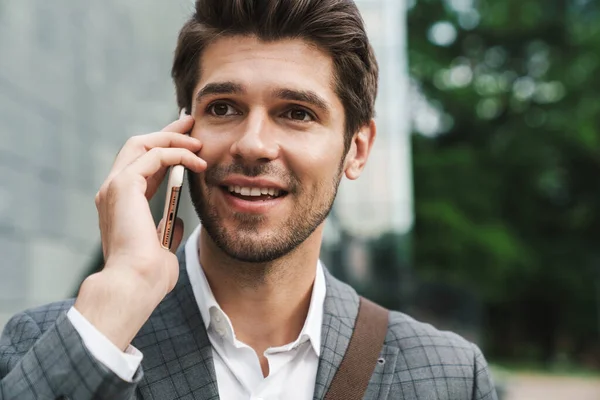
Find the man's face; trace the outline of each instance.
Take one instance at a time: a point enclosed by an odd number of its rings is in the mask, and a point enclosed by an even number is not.
[[[201,62],[201,78],[194,91],[192,113],[196,121],[191,135],[201,140],[203,145],[200,155],[209,165],[205,173],[188,175],[192,201],[206,231],[219,248],[232,258],[248,262],[268,262],[287,254],[308,238],[323,222],[331,208],[344,168],[344,109],[333,89],[333,62],[327,54],[301,40],[282,40],[266,44],[252,37],[236,36],[217,40],[204,50]]]

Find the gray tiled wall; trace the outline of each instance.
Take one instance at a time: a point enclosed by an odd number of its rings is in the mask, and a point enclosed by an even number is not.
[[[90,264],[99,243],[94,196],[107,173],[116,153],[128,136],[158,130],[177,114],[169,71],[177,33],[193,4],[192,0],[106,0],[95,2],[72,0],[7,0],[0,2],[0,330],[11,315],[24,308],[64,298],[72,294],[84,272]]]

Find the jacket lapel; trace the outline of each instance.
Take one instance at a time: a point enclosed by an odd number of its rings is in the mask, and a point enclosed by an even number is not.
[[[133,341],[133,345],[145,355],[142,364],[144,376],[139,386],[139,395],[145,399],[173,399],[186,398],[202,400],[215,400],[219,398],[211,345],[195,299],[186,269],[185,254],[183,247],[177,253],[180,267],[178,283],[159,305]]]

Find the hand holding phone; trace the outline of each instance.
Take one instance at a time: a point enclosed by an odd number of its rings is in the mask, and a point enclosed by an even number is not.
[[[179,237],[174,235],[178,197],[177,188],[182,186],[185,168],[196,174],[206,170],[206,162],[197,155],[203,143],[185,134],[193,129],[194,121],[192,117],[185,117],[170,124],[158,132],[135,136],[128,140],[119,152],[108,176],[100,188],[95,198],[105,263],[103,270],[85,279],[80,288],[74,306],[95,328],[120,349],[124,350],[163,298],[174,288],[179,276],[179,264],[176,256],[162,247],[148,201],[157,191],[160,183],[158,178],[165,175],[165,166],[175,166],[170,172],[170,193],[175,192],[169,199],[173,216],[168,212],[165,222],[169,232],[165,240],[165,245],[178,246]]]

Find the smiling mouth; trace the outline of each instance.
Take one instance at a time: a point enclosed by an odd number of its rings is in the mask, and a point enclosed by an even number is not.
[[[264,201],[271,200],[284,197],[289,193],[280,189],[270,188],[247,187],[235,186],[221,186],[221,189],[225,191],[231,195],[240,199],[248,201]]]

